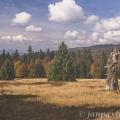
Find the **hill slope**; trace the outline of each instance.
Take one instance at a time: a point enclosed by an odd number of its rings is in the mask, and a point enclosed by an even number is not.
[[[115,45],[109,44],[106,44],[102,45],[97,45],[86,47],[79,47],[71,48],[68,50],[73,51],[75,52],[79,50],[82,52],[83,52],[85,48],[88,49],[90,48],[91,52],[93,56],[95,55],[99,55],[102,51],[106,52],[108,54],[113,50],[114,46]],[[118,48],[116,49],[120,50],[120,44],[115,46]]]

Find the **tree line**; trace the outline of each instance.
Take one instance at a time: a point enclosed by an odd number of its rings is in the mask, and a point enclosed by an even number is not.
[[[22,78],[42,78],[46,77],[50,64],[55,55],[55,51],[50,51],[48,48],[46,52],[44,52],[40,49],[41,50],[37,52],[33,52],[31,45],[28,48],[27,53],[25,53],[22,55],[19,54],[18,50],[14,50],[16,51],[14,53],[10,55],[10,53],[5,53],[5,49],[4,48],[1,55],[0,53],[0,79],[5,80],[5,79]],[[8,72],[11,71],[10,73]],[[7,77],[8,76],[10,77]]]
[[[43,78],[47,77],[50,82],[51,80],[58,81],[75,81],[76,78],[105,78],[106,76],[106,69],[103,67],[106,65],[108,56],[103,50],[99,56],[92,56],[91,51],[90,49],[85,48],[82,54],[80,50],[76,51],[78,52],[70,51],[68,50],[67,46],[63,41],[58,48],[58,50],[56,51],[51,51],[50,52],[49,47],[46,52],[44,52],[40,49],[41,50],[37,52],[33,52],[31,44],[28,48],[27,53],[25,53],[22,55],[19,54],[18,50],[16,50],[13,54],[5,53],[5,49],[4,48],[1,55],[0,53],[0,79],[3,80],[10,80],[16,78]]]

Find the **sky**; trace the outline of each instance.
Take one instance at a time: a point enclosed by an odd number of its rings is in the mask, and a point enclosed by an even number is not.
[[[17,50],[21,52],[26,52],[30,44],[32,47],[33,51],[38,51],[41,49],[45,52],[48,48],[51,50],[56,50],[63,40],[68,47],[68,48],[79,47],[83,47],[101,44],[109,44],[115,42],[120,42],[120,0],[0,0],[0,50],[5,49],[10,49]]]

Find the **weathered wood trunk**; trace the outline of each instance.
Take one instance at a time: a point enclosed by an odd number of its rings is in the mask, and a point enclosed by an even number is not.
[[[111,90],[118,90],[119,89],[118,78],[118,68],[119,66],[118,61],[120,53],[120,51],[118,51],[116,50],[116,46],[115,46],[113,51],[110,53],[107,64],[105,67],[107,70],[106,84],[107,83],[106,89]]]

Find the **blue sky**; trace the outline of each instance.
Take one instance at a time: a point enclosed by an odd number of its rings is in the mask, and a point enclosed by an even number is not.
[[[26,52],[30,44],[35,52],[41,49],[45,51],[49,48],[52,50],[56,50],[62,41],[63,41],[67,44],[68,48],[88,46],[100,44],[106,44],[120,41],[120,9],[119,4],[120,6],[120,0],[65,0],[28,0],[0,0],[0,50],[5,49],[18,49],[19,51]]]

